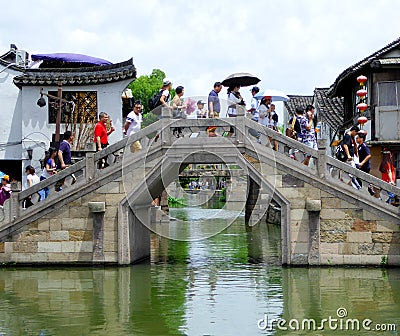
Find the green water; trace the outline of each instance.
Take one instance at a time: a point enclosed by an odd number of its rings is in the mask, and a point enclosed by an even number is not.
[[[400,330],[400,269],[340,268],[296,268],[288,269],[280,267],[280,226],[260,225],[252,229],[246,229],[243,216],[239,216],[228,229],[210,239],[191,242],[180,242],[152,237],[152,262],[128,267],[112,268],[9,268],[0,270],[0,335],[290,335],[398,335],[399,331],[382,332],[329,330],[328,326],[319,331],[301,331],[279,330],[266,325],[265,321],[280,318],[287,320],[313,319],[320,321],[325,318],[337,317],[337,310],[344,307],[347,311],[347,317],[360,320],[369,319],[375,324],[395,323]],[[206,223],[214,209],[183,208],[171,210],[171,216],[186,218],[188,227],[198,227],[199,222]]]

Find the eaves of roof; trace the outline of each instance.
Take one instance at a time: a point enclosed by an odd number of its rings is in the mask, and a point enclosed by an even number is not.
[[[386,46],[372,54],[343,71],[336,79],[335,81],[329,89],[328,94],[330,98],[337,96],[337,92],[342,82],[350,76],[356,73],[362,69],[367,65],[371,64],[372,62],[381,58],[381,56],[396,48],[400,46],[400,37]]]
[[[136,79],[136,70],[132,58],[124,62],[109,65],[79,68],[35,69],[25,69],[23,74],[15,77],[14,80],[14,84],[20,88],[24,86],[54,86],[61,82],[63,86],[88,85],[97,85],[107,83],[115,82],[128,79]]]
[[[319,115],[319,120],[326,122],[332,129],[339,129],[343,126],[344,120],[344,99],[341,97],[328,98],[328,94],[329,88],[317,88],[314,90],[314,94]]]
[[[291,99],[283,104],[290,115],[294,115],[295,113],[296,107],[300,106],[304,108],[305,109],[307,105],[311,105],[313,102],[313,96],[299,95],[289,95],[287,96]]]

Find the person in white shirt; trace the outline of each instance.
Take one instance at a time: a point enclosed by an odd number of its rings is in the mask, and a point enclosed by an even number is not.
[[[32,165],[28,165],[25,170],[25,171],[27,175],[27,188],[29,188],[40,182],[40,180],[39,176],[35,173],[35,169]],[[27,208],[38,202],[40,196],[37,192],[35,195],[30,196],[24,200],[24,207]]]
[[[258,122],[263,125],[267,127],[271,126],[270,125],[270,121],[269,114],[271,110],[271,106],[270,105],[271,101],[270,97],[263,97],[262,99],[258,110],[259,114],[259,118]]]
[[[237,115],[237,105],[245,105],[244,101],[239,91],[240,90],[240,86],[236,86],[232,87],[229,87],[227,91],[228,95],[228,104],[229,104],[227,113],[229,117],[236,117]]]
[[[257,121],[258,123],[259,115],[259,110],[258,112],[259,104],[259,100],[255,98],[255,95],[259,92],[259,88],[256,86],[255,86],[249,91],[251,91],[253,98],[252,96],[251,103],[251,107],[247,112],[251,113],[252,115],[252,120]]]
[[[128,114],[126,120],[124,127],[124,133],[128,136],[130,136],[135,133],[139,131],[140,131],[141,127],[142,119],[142,105],[140,100],[136,100],[138,101],[135,101],[133,111]],[[142,149],[139,139],[132,143],[131,150],[131,152],[134,153]]]
[[[198,100],[197,103],[197,107],[194,113],[197,118],[207,118],[208,116],[208,112],[206,108],[205,107],[206,102],[202,100]]]

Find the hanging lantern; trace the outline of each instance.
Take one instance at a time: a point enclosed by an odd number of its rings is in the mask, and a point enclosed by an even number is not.
[[[369,106],[365,103],[360,103],[356,106],[358,110],[360,110],[361,113],[364,113],[365,111],[368,107]]]
[[[365,97],[367,94],[367,90],[363,89],[359,89],[361,90],[358,90],[356,94],[357,94],[358,97]]]
[[[364,116],[360,116],[358,119],[358,123],[363,126],[364,124],[368,122],[368,118]]]
[[[361,75],[357,77],[357,81],[359,82],[362,87],[367,80],[367,77],[363,75]]]

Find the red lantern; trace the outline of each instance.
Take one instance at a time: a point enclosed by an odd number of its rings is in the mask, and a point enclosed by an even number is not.
[[[359,103],[356,107],[363,113],[368,107],[369,106],[365,103]]]
[[[363,85],[367,80],[367,77],[363,75],[361,75],[357,77],[357,81],[361,84],[359,85]]]
[[[368,117],[362,116],[358,118],[358,123],[362,125],[365,125],[363,124],[367,123],[368,119],[366,118]]]
[[[365,97],[367,94],[367,90],[363,89],[359,89],[361,90],[358,90],[356,94],[357,94],[358,97]]]

